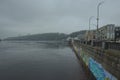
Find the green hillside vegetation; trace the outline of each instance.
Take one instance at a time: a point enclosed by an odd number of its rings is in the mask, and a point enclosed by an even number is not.
[[[67,38],[67,35],[63,33],[46,33],[42,34],[37,34],[24,36],[14,37],[10,37],[4,40],[23,40],[32,41],[30,40],[35,41],[46,41],[50,40],[48,41],[58,40],[62,40]]]
[[[80,31],[74,32],[70,34],[58,33],[49,33],[37,34],[22,36],[14,37],[10,37],[3,40],[7,40],[12,41],[10,40],[14,41],[13,40],[19,41],[21,40],[32,41],[56,41],[65,40],[69,37],[73,37],[72,38],[79,36],[77,35],[84,35],[86,32],[86,30],[84,30]]]
[[[79,36],[77,35],[82,35],[80,34],[84,35],[85,34],[87,30],[84,30],[80,31],[74,32],[68,35],[73,38]]]

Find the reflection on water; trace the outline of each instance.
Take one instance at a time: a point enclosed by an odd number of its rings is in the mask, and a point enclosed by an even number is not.
[[[16,42],[18,44],[19,43],[24,45],[25,47],[25,45],[34,46],[41,48],[46,48],[44,49],[49,48],[63,48],[68,47],[68,42],[60,41],[7,41],[7,43],[6,41],[7,45],[12,43],[12,47]]]
[[[4,41],[6,42],[0,42],[0,80],[80,80],[80,71],[81,71],[79,63],[78,63],[76,58],[74,54],[70,48],[64,43],[60,42],[45,42],[27,41],[18,41],[10,42]]]
[[[64,48],[68,46],[68,43],[66,42],[37,42],[39,46],[39,43],[45,45],[42,47],[47,48]]]

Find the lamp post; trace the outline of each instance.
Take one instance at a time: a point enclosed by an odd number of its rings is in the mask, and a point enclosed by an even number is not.
[[[97,40],[98,38],[98,33],[99,21],[99,11],[100,5],[101,5],[105,2],[104,1],[100,2],[97,6]]]
[[[94,16],[90,16],[92,17],[89,17],[89,30],[87,34],[87,38],[89,39],[86,40],[91,40],[91,30],[90,32],[91,28],[91,21],[93,17],[94,19]]]
[[[91,21],[93,17],[94,19],[94,16],[91,16],[89,19],[89,33],[90,31],[91,27],[90,24],[91,26]]]
[[[97,25],[95,24],[90,24],[96,28]]]

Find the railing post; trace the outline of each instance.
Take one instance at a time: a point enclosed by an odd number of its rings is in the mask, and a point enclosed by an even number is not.
[[[104,49],[108,49],[108,42],[102,42],[102,48]]]

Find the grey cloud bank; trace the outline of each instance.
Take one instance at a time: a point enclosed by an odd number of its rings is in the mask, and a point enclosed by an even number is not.
[[[0,38],[4,38],[10,36],[24,35],[29,33],[31,34],[42,33],[53,32],[57,32],[72,33],[70,32],[86,29],[88,29],[88,20],[90,16],[95,16],[96,18],[96,8],[97,4],[102,0],[0,0]],[[105,2],[100,8],[100,26],[111,23],[113,24],[120,25],[120,9],[119,11],[120,4],[120,0],[105,0]],[[96,24],[96,20],[94,18],[92,21],[92,24]],[[92,26],[92,29],[95,29],[95,26]],[[80,27],[75,27],[78,26]]]

